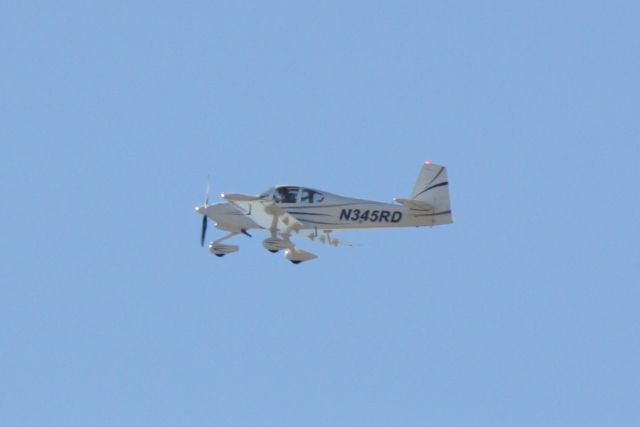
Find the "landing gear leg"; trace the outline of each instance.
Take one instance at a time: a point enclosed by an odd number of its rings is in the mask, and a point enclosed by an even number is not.
[[[210,246],[213,246],[219,244],[224,241],[241,233],[237,232],[230,232],[230,233],[210,243]]]

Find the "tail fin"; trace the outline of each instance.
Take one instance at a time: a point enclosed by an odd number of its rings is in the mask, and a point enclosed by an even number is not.
[[[433,207],[432,220],[433,225],[452,223],[447,171],[446,167],[429,162],[425,162],[421,170],[412,194],[412,199],[422,203],[426,203]]]

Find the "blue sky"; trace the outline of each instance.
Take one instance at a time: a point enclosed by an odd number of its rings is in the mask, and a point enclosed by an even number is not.
[[[2,192],[0,287],[0,416],[3,425],[37,426],[312,425],[483,425],[640,425],[640,373],[638,169],[640,126],[640,54],[639,7],[633,2],[377,2],[141,2],[4,2],[0,7],[0,188]],[[202,201],[208,174],[215,192],[257,193],[276,183],[298,183],[342,194],[382,200],[409,195],[423,160],[447,164],[455,224],[439,228],[355,233],[344,237],[361,245],[355,248],[329,248],[307,241],[299,244],[321,258],[296,267],[260,247],[261,236],[235,238],[241,252],[218,260],[199,246],[200,218],[192,209]]]

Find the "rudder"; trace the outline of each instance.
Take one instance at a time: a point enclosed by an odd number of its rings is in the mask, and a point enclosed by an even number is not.
[[[432,216],[433,224],[445,224],[452,223],[447,171],[446,167],[429,162],[425,162],[421,170],[412,194],[412,199],[427,203],[433,207],[433,212]]]

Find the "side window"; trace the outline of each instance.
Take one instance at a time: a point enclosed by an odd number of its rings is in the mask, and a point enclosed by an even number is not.
[[[276,203],[297,203],[298,187],[280,187],[275,190],[273,198]]]
[[[324,197],[325,196],[316,191],[308,189],[303,189],[302,192],[301,199],[301,203],[319,203],[323,201]]]

